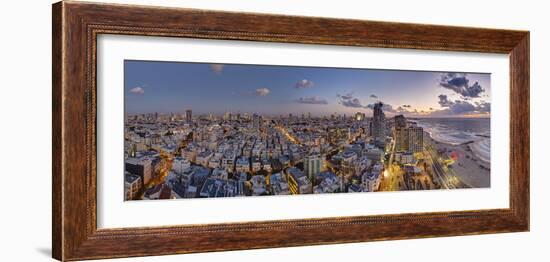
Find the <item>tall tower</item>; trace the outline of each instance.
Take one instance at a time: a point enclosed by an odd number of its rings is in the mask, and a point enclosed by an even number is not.
[[[385,136],[385,126],[384,121],[385,123],[385,117],[384,113],[382,109],[383,107],[383,102],[379,102],[374,105],[373,111],[372,128],[372,134],[374,138],[380,141],[383,141]]]
[[[406,122],[406,118],[402,115],[398,115],[394,117],[394,128],[393,133],[395,144],[395,149],[398,151],[407,151],[408,149],[408,145],[409,141],[408,136],[409,136]]]
[[[255,130],[259,130],[261,126],[262,118],[261,116],[255,113],[254,115],[253,113],[253,127]]]
[[[187,110],[186,111],[186,122],[188,123],[192,123],[192,111],[193,110],[189,109]]]
[[[423,151],[423,127],[412,126],[408,128],[407,127],[408,135],[408,149],[409,151],[414,153]]]

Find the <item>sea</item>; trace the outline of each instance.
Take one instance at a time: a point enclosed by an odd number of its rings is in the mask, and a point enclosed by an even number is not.
[[[424,128],[424,130],[430,134],[431,138],[439,142],[456,145],[472,142],[471,147],[475,154],[487,162],[490,162],[490,118],[425,118],[413,120],[420,126]]]

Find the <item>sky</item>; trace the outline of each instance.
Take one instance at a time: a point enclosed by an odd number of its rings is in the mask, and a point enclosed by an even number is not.
[[[226,112],[241,113],[255,113],[274,116],[291,114],[298,115],[310,113],[314,116],[330,115],[334,113],[352,115],[359,111],[371,116],[373,103],[382,102],[387,115],[401,114],[411,117],[490,117],[490,74],[474,73],[414,71],[314,67],[229,64],[170,62],[126,60],[124,64],[124,75],[125,109],[127,114],[158,113],[182,113],[191,108],[194,115],[207,114],[221,115]]]

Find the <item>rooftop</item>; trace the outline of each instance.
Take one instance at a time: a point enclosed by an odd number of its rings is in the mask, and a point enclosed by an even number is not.
[[[140,176],[134,174],[128,173],[130,172],[125,172],[125,182],[130,183],[132,183],[141,178],[140,177]]]

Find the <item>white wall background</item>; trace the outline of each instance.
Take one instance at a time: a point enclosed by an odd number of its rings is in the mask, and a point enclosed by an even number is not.
[[[396,241],[242,251],[127,259],[123,261],[279,261],[310,260],[323,261],[372,260],[395,261],[401,260],[416,261],[475,261],[485,259],[492,261],[544,261],[548,259],[546,249],[550,240],[550,213],[547,202],[550,197],[550,191],[544,189],[550,182],[548,171],[543,169],[550,143],[547,134],[548,122],[546,99],[550,98],[550,89],[546,81],[547,72],[549,67],[550,29],[545,25],[549,22],[545,1],[484,1],[460,0],[445,4],[440,1],[405,0],[363,1],[274,0],[254,1],[239,0],[225,1],[204,0],[200,1],[166,0],[160,1],[130,0],[104,1],[109,2],[148,4],[224,10],[393,21],[531,30],[531,198],[531,233],[522,233]],[[0,140],[1,211],[0,220],[1,261],[49,261],[51,254],[51,48],[51,1],[28,1],[6,1],[0,10],[0,30],[2,37],[0,41]]]

